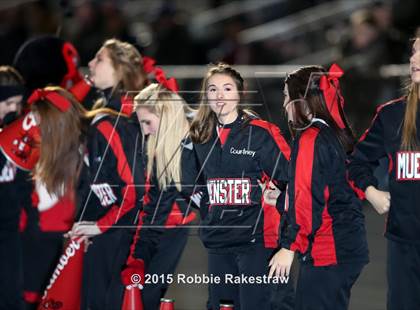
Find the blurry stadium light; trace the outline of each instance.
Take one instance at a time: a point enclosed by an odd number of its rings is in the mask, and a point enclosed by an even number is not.
[[[0,1],[0,10],[4,10],[13,8],[14,7],[24,4],[27,4],[33,2],[37,2],[37,0],[14,0],[6,1],[8,0],[4,0]]]
[[[286,16],[286,17],[244,30],[239,35],[240,43],[247,44],[260,41],[274,37],[279,36],[285,39],[292,37],[298,34],[307,32],[323,26],[331,21],[335,21],[339,18],[347,18],[352,12],[373,2],[373,0],[354,0],[350,1],[346,0],[338,0],[340,1],[327,2],[291,15]]]
[[[410,73],[409,68],[409,64],[393,64],[389,65],[385,65],[380,68],[379,72],[381,77],[385,78],[398,77],[405,77],[409,76]]]
[[[283,2],[286,0],[247,0],[245,1],[233,1],[213,9],[210,9],[195,15],[192,20],[191,27],[192,31],[196,33],[197,35],[204,31],[208,31],[208,27],[213,24],[220,22],[239,15],[258,10],[262,9],[268,6]]]
[[[284,78],[287,72],[291,72],[305,65],[312,64],[318,64],[322,63],[313,59],[315,61],[296,64],[274,65],[235,65],[234,68],[238,70],[244,78]],[[167,75],[175,77],[177,79],[202,79],[209,68],[205,65],[180,65],[178,66],[162,66]],[[379,70],[380,75],[384,78],[399,77],[406,77],[409,73],[409,64],[393,64],[391,65],[385,65],[380,67]],[[332,61],[326,61],[324,64],[330,63]]]
[[[284,78],[286,73],[297,69],[302,66],[294,64],[295,65],[235,65],[234,68],[241,72],[241,75],[246,78]],[[202,79],[205,75],[209,67],[204,65],[200,66],[192,65],[194,66],[162,66],[163,70],[169,75],[167,76],[172,76],[178,79]]]
[[[316,52],[312,52],[300,57],[298,57],[286,62],[286,64],[291,65],[295,63],[299,63],[303,65],[307,65],[316,64],[325,65],[337,61],[338,57],[339,59],[340,54],[339,50],[335,47],[329,47],[331,48],[324,49]]]

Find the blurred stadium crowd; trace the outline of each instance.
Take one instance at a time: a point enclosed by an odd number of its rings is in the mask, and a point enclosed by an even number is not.
[[[346,73],[343,83],[344,95],[349,103],[346,107],[356,133],[360,135],[368,125],[377,105],[399,95],[406,70],[387,70],[386,64],[407,64],[411,46],[409,40],[419,31],[420,5],[419,0],[385,0],[381,1],[367,0],[342,1],[322,0],[252,0],[234,1],[212,0],[155,1],[149,0],[36,0],[0,1],[0,64],[11,64],[18,49],[26,39],[45,33],[54,33],[74,43],[81,57],[81,65],[85,67],[106,38],[115,37],[134,44],[143,54],[153,57],[162,65],[203,65],[221,60],[234,65],[290,65],[319,64],[326,65],[337,61]],[[278,96],[275,102],[282,102],[280,82],[276,81],[266,86],[264,91],[269,98],[273,97],[269,89],[277,85]],[[264,99],[272,111],[275,103]]]

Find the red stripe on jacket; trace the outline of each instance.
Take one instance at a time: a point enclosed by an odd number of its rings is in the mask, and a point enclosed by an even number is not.
[[[375,115],[371,121],[370,125],[365,131],[359,139],[358,143],[360,143],[364,141],[369,132],[380,113],[383,108],[391,104],[398,102],[404,102],[402,101],[406,98],[405,97],[401,97],[394,100],[392,100],[377,107]],[[360,188],[355,185],[354,181],[353,181],[348,178],[348,182],[349,184],[360,200],[362,200],[366,199],[365,192]],[[388,157],[390,160],[388,172],[390,172],[392,168],[392,157],[388,155]]]
[[[279,228],[280,224],[281,216],[276,207],[265,202],[263,194],[261,200],[263,211],[263,221],[264,225],[263,230],[264,244],[265,248],[278,248],[279,232]],[[269,177],[264,171],[261,180],[261,182],[266,184],[266,189],[269,185],[265,182],[271,181]]]
[[[266,248],[275,248],[278,246],[279,232],[280,221],[281,217],[280,214],[275,206],[268,205],[262,198],[262,202],[263,214],[264,218],[263,220],[264,226],[263,228],[264,244]],[[288,161],[290,160],[291,150],[289,145],[284,138],[281,133],[279,128],[273,124],[263,120],[255,119],[250,122],[250,124],[266,129],[273,139],[280,151],[287,160]],[[268,177],[264,172],[263,179],[265,174],[266,181],[270,179]],[[276,182],[273,180],[274,184]]]
[[[360,200],[364,200],[366,198],[365,195],[364,191],[355,185],[355,182],[349,179],[348,173],[346,173],[346,175],[347,181],[350,186]]]
[[[186,216],[186,215],[181,212],[178,205],[175,200],[172,205],[172,209],[165,223],[165,227],[170,228],[172,228],[181,225],[185,225],[193,221],[196,217],[195,213],[192,212]],[[150,195],[150,186],[151,188],[150,180],[150,176],[147,176],[146,181],[144,198],[143,199],[143,205],[145,205],[149,204],[151,200]]]
[[[322,223],[319,229],[317,230],[312,247],[311,255],[314,261],[314,266],[324,266],[333,265],[337,264],[336,250],[334,237],[333,232],[333,221],[328,211],[329,189],[327,185],[324,190],[324,195],[325,207],[322,214]]]
[[[225,143],[228,137],[231,130],[230,128],[226,128],[222,127],[222,128],[217,127],[217,131],[220,141],[221,145],[223,146]]]
[[[173,228],[177,226],[184,225],[185,225],[191,222],[196,219],[196,215],[194,212],[190,212],[187,216],[181,211],[177,202],[175,202],[177,201],[173,202],[171,211],[165,223],[165,228]]]
[[[303,254],[307,251],[309,243],[308,236],[312,231],[312,206],[312,175],[314,160],[314,148],[319,129],[315,128],[311,128],[304,132],[299,142],[299,149],[297,159],[296,158],[294,193],[294,205],[296,224],[300,226],[295,241],[291,244],[290,249],[293,251],[298,251]]]
[[[257,119],[256,120],[252,120],[250,123],[251,125],[255,125],[263,128],[267,130],[273,138],[275,142],[279,148],[282,153],[286,158],[289,162],[290,158],[291,151],[290,147],[282,135],[279,128],[275,125],[266,121],[265,121]]]
[[[42,296],[39,292],[31,291],[26,291],[26,289],[23,293],[23,297],[24,301],[28,303],[33,304],[41,302],[42,298]]]
[[[114,205],[102,218],[97,221],[97,225],[103,233],[107,230],[129,211],[135,207],[136,195],[133,176],[130,170],[120,137],[118,133],[110,122],[107,121],[99,122],[98,129],[106,139],[108,142],[117,159],[117,170],[120,177],[126,184],[122,189],[122,194],[123,198],[120,207]]]
[[[370,125],[365,131],[360,138],[358,142],[359,143],[363,141],[366,137],[379,114],[382,109],[387,106],[394,103],[399,102],[397,101],[404,102],[402,101],[406,98],[405,97],[401,97],[396,99],[395,99],[378,106],[376,110],[376,113],[372,120]]]
[[[262,204],[264,220],[264,244],[265,248],[278,248],[279,231],[280,221],[281,217],[280,214],[276,208],[276,206],[270,205],[266,203],[262,200]]]

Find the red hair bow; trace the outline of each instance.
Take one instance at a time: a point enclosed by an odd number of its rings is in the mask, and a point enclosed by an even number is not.
[[[158,68],[156,68],[155,71],[155,78],[158,82],[158,83],[162,85],[169,90],[170,90],[175,93],[178,93],[179,87],[178,89],[178,85],[176,81],[173,77],[169,79],[167,79],[163,70],[164,69]]]
[[[340,111],[344,109],[344,100],[341,93],[339,85],[339,78],[345,73],[337,64],[333,64],[330,68],[328,73],[321,76],[320,81],[320,88],[323,92],[327,107],[331,115],[336,123],[341,129],[345,128],[345,124],[341,116]],[[340,99],[340,101],[337,100]]]
[[[68,90],[80,81],[82,80],[82,76],[78,70],[78,65],[80,61],[79,55],[75,47],[69,42],[65,42],[62,48],[62,52],[67,68],[67,73],[63,78],[60,86]]]
[[[149,74],[153,72],[154,72],[155,68],[155,66],[154,66],[156,62],[154,59],[146,56],[144,56],[143,59],[143,68],[146,73]]]
[[[176,79],[174,78],[167,79],[165,74],[162,68],[158,67],[155,67],[155,65],[156,61],[152,58],[145,56],[143,58],[143,65],[144,71],[148,74],[149,74],[153,73],[157,82],[162,85],[169,90],[175,93],[178,93],[179,89]]]
[[[67,111],[70,107],[71,106],[71,102],[66,98],[62,96],[57,92],[52,90],[36,89],[31,95],[27,101],[30,105],[40,100],[47,100],[61,111],[63,112]]]

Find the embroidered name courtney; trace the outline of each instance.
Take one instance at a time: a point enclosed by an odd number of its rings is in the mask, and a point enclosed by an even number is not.
[[[397,152],[397,180],[420,180],[420,152]]]
[[[251,190],[251,182],[249,178],[225,178],[221,179],[219,178],[217,179],[210,179],[207,181],[207,185],[209,196],[209,200],[211,205],[247,205],[251,204],[250,194]]]
[[[240,149],[236,149],[233,147],[230,148],[230,153],[236,155],[244,155],[254,157],[255,153],[255,151],[244,149],[246,148]]]

